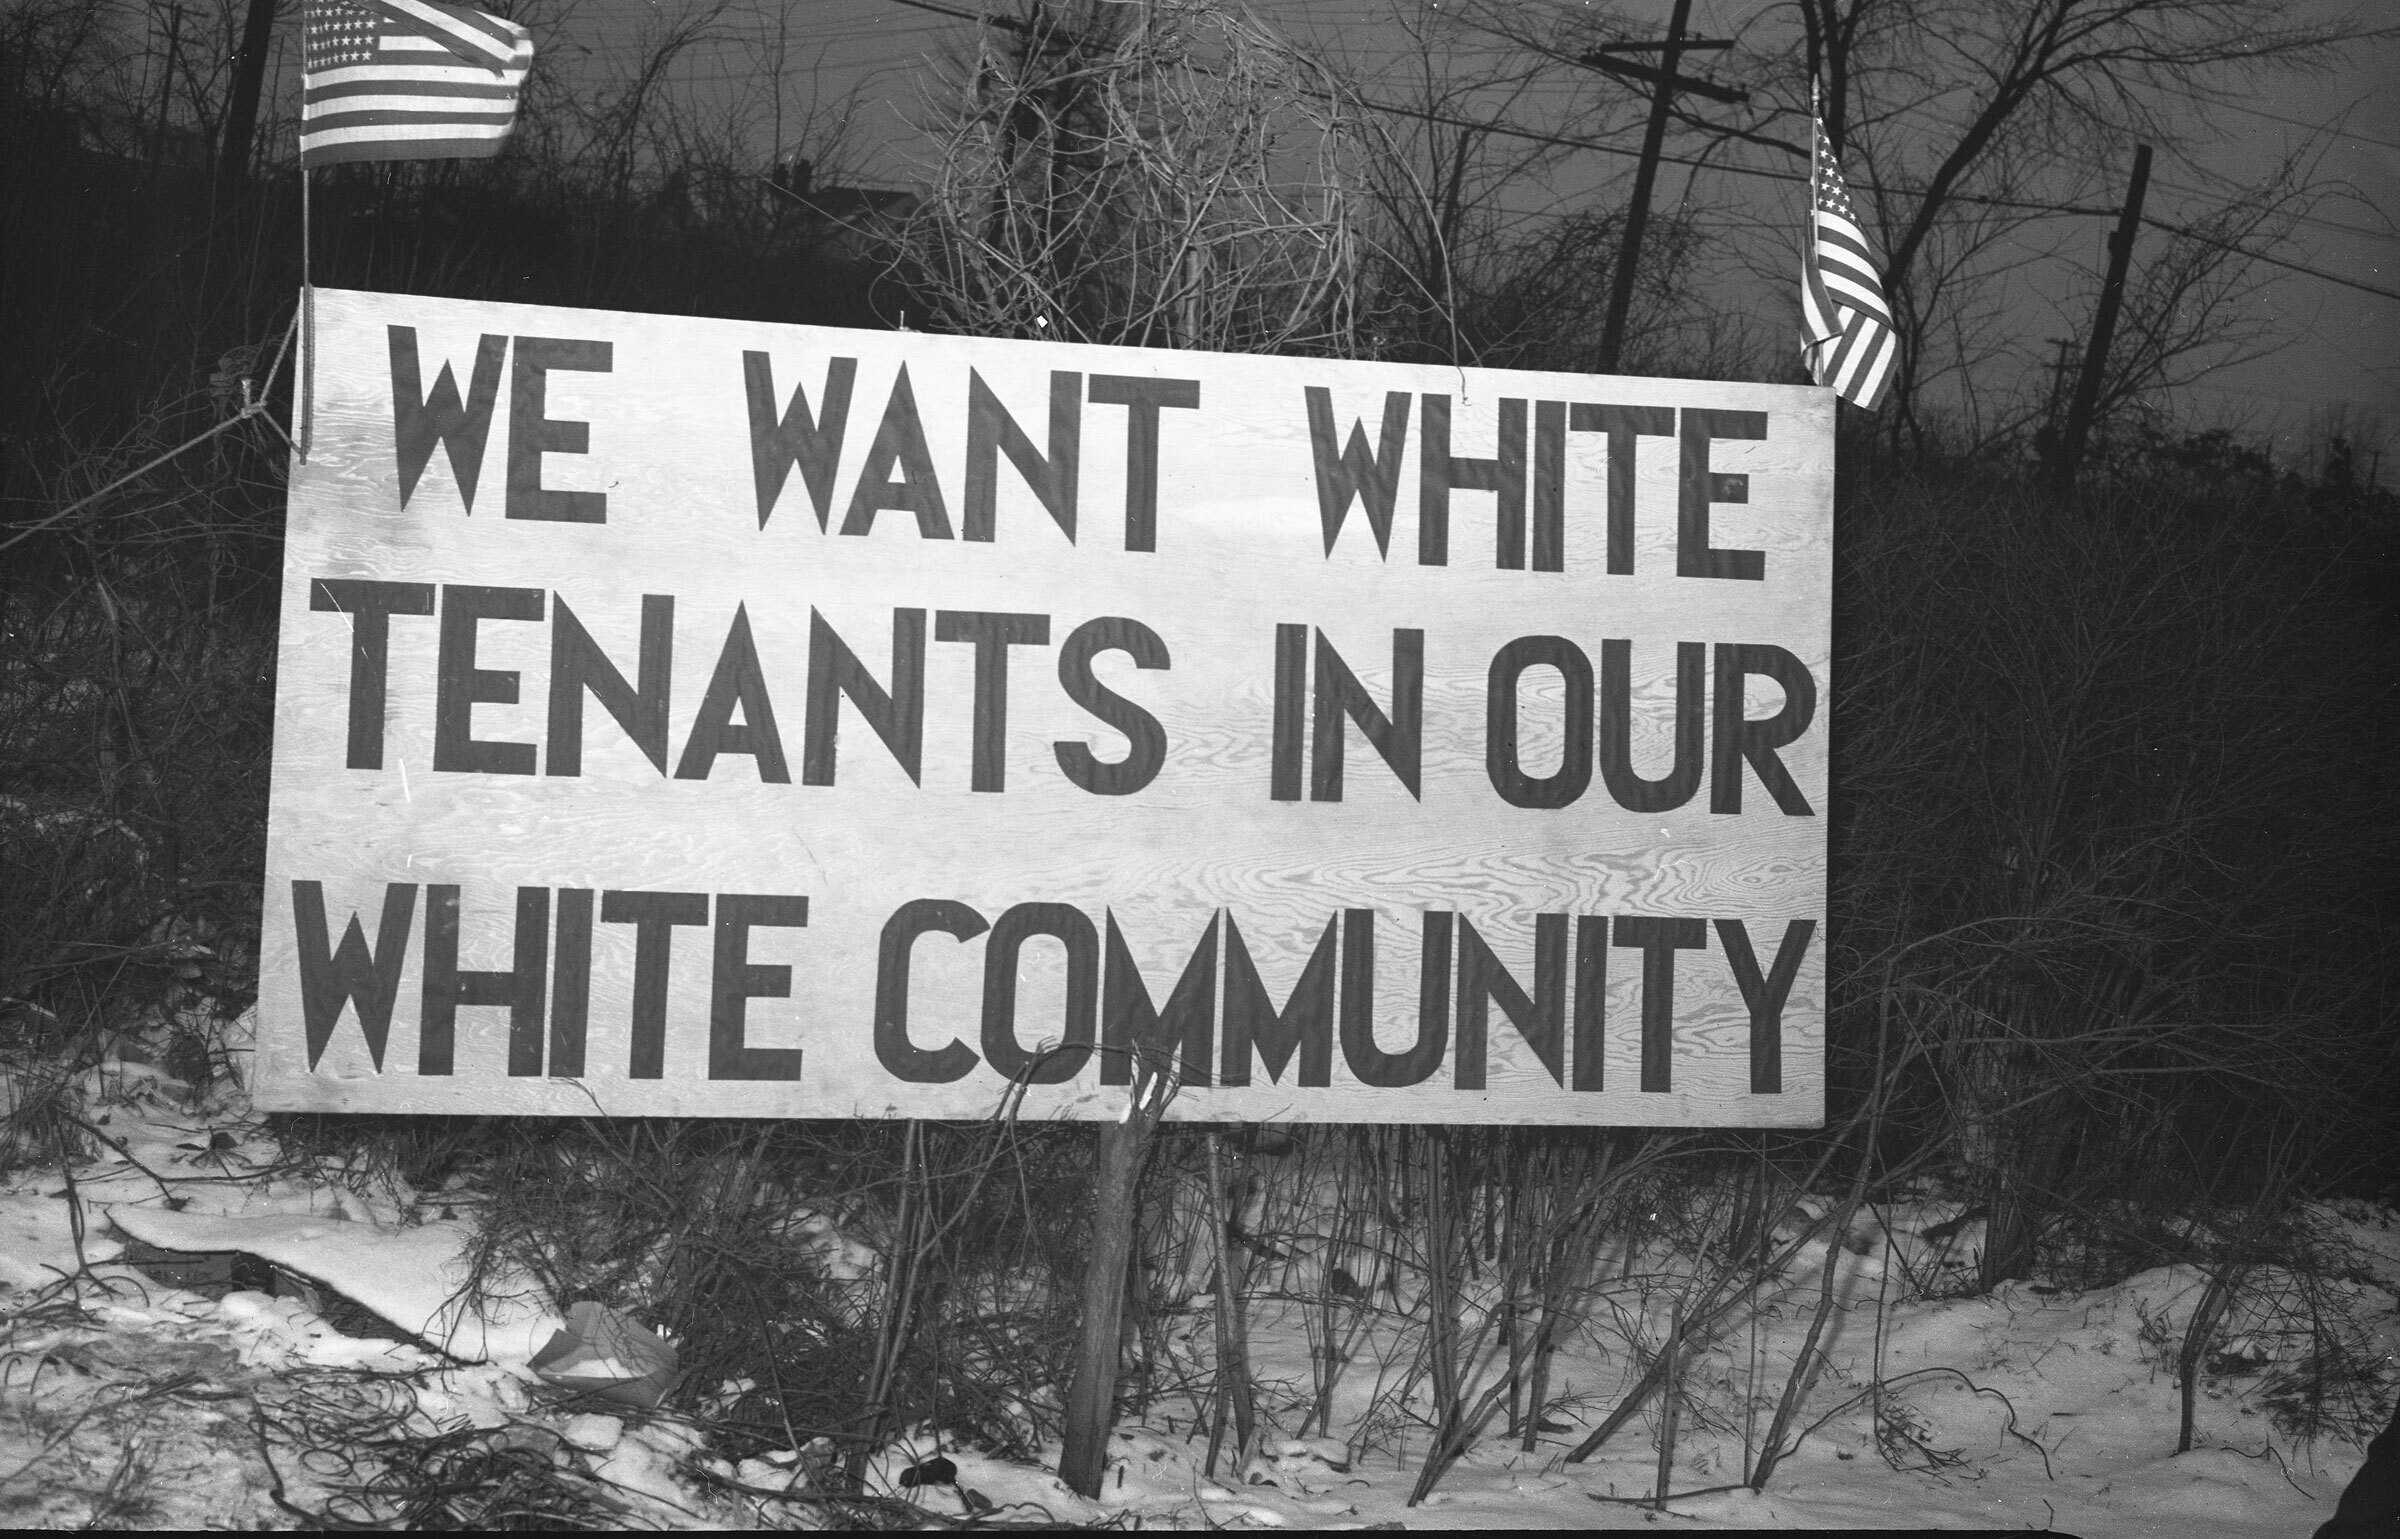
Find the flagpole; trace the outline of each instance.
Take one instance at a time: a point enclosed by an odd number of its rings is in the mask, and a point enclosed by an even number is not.
[[[313,436],[314,310],[312,164],[491,157],[513,128],[534,55],[531,33],[514,22],[451,0],[303,0],[302,116],[299,134],[303,359],[296,386],[297,456],[305,464]],[[389,118],[395,102],[408,121],[396,126]],[[349,86],[373,86],[373,97],[358,96]]]
[[[1811,77],[1811,102],[1810,175],[1804,198],[1804,212],[1802,224],[1803,259],[1804,267],[1813,260],[1815,233],[1814,225],[1818,178],[1818,133],[1822,126],[1821,78],[1812,66]],[[1812,338],[1804,333],[1803,360],[1813,379],[1818,373],[1818,350],[1827,345],[1827,340]],[[1838,421],[1840,398],[1836,396],[1836,416]]]
[[[301,285],[300,304],[302,343],[298,372],[298,431],[295,445],[299,461],[305,465],[310,451],[313,421],[313,378],[316,353],[313,324],[313,284],[311,234],[311,171],[304,157],[300,165]]]

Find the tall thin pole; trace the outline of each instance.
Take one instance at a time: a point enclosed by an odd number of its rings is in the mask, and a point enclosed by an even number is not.
[[[2116,229],[2109,241],[2110,262],[2067,425],[2056,474],[2058,491],[2069,491],[2086,447],[2121,302],[2133,242],[2139,227],[2152,156],[2151,145],[2138,145],[2129,187]]]
[[[1618,366],[1637,266],[1677,73],[1691,0],[1675,0],[1652,98],[1651,109],[1613,281],[1600,349],[1599,372],[1614,372]]]
[[[296,362],[297,410],[296,457],[305,465],[313,441],[313,378],[316,348],[314,329],[314,292],[311,243],[311,170],[304,158],[300,167],[301,275],[300,310],[301,349]]]

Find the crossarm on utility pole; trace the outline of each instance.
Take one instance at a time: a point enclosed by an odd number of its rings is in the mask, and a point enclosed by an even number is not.
[[[1599,373],[1613,373],[1618,367],[1634,281],[1671,100],[1677,85],[1677,70],[1685,45],[1684,36],[1691,0],[1676,0],[1660,59],[1643,146],[1612,283],[1598,361]]]

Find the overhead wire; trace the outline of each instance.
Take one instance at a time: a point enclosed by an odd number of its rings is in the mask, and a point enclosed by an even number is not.
[[[2260,262],[2310,276],[2345,287],[2387,299],[2400,300],[2400,289],[2382,287],[2274,256],[2196,229],[2144,215],[2141,224]]]
[[[1353,92],[1347,102],[1368,111],[1548,146],[1638,160],[1638,150],[1578,136],[1559,134],[1372,98]],[[2141,223],[2274,266],[2379,297],[2400,300],[2400,291],[2367,283],[2256,250],[2183,225],[2145,215]],[[1955,192],[1948,195],[1955,202],[2043,216],[2115,217],[2118,209]],[[1809,179],[1804,174],[1661,153],[1658,163],[1794,185],[1805,185]],[[970,10],[938,0],[888,0],[892,4],[927,13],[1023,32],[1031,25],[1018,18]],[[1851,186],[1881,195],[1911,196],[1907,191],[1854,180]],[[1321,90],[1299,93],[1339,106],[1343,99]],[[2358,230],[2350,232],[2373,236],[2373,232]]]
[[[2173,91],[2180,98],[2211,109],[2223,108],[2314,132],[2332,132],[2337,139],[2353,140],[2386,149],[2400,151],[2400,141],[2390,140],[2325,123],[2311,123],[2305,120],[2238,102],[2211,100],[2190,91]]]

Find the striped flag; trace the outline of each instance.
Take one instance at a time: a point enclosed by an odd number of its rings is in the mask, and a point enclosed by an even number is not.
[[[1812,113],[1814,140],[1811,183],[1812,227],[1804,254],[1802,296],[1805,354],[1813,380],[1867,410],[1876,408],[1898,361],[1896,332],[1869,242],[1859,224],[1821,115]]]
[[[491,157],[511,130],[533,53],[529,32],[513,22],[436,0],[306,0],[304,27],[304,88],[300,151],[303,166],[379,160]]]

